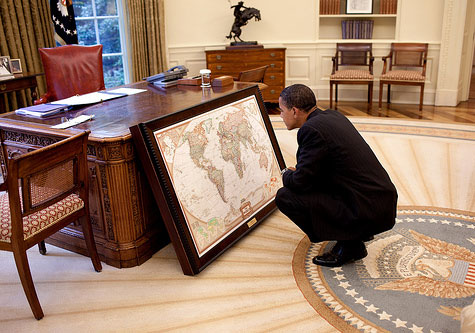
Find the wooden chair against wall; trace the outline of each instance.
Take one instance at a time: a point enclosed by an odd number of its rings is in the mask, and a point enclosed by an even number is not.
[[[6,181],[0,185],[0,199],[0,250],[12,251],[23,288],[35,318],[40,319],[44,316],[33,282],[27,256],[27,250],[76,220],[80,219],[87,248],[95,270],[99,272],[102,268],[96,248],[89,216],[88,183],[88,173],[86,155],[88,131],[81,133],[40,149],[8,159],[4,142],[4,132],[0,130],[0,136],[3,154],[7,165],[6,172],[3,176]]]
[[[54,101],[70,97],[76,95],[80,95],[105,89],[104,78],[103,76],[102,45],[85,46],[79,45],[67,45],[51,48],[40,48],[39,51],[44,69],[47,87],[47,92],[33,103],[40,104]]]
[[[420,92],[419,111],[422,111],[424,88],[426,74],[426,70],[428,47],[428,43],[392,43],[389,55],[382,58],[383,62],[383,69],[380,79],[379,102],[379,110],[382,106],[383,85],[387,84],[388,88],[387,93],[387,103],[390,104],[390,90],[392,84],[401,85],[409,85],[420,86]]]
[[[332,72],[330,76],[330,108],[332,108],[333,96],[333,86],[335,86],[335,105],[338,100],[338,84],[347,84],[368,85],[368,110],[371,110],[372,106],[373,90],[373,83],[374,79],[373,72],[373,66],[374,58],[372,55],[372,43],[337,43],[336,53],[332,60],[333,63]]]

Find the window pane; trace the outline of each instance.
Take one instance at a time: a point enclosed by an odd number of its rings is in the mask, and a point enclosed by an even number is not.
[[[124,84],[124,72],[122,60],[122,56],[104,56],[103,59],[104,76],[105,86],[107,88],[115,87]]]
[[[95,0],[96,8],[96,16],[112,16],[117,15],[117,11],[116,2],[115,0]]]
[[[120,53],[121,51],[120,39],[119,28],[119,23],[118,19],[99,19],[98,22],[99,35],[100,43],[104,45],[104,49],[103,53]]]
[[[94,24],[94,20],[76,20],[76,25],[77,27],[79,44],[82,45],[93,45],[97,44]]]
[[[73,4],[74,13],[76,17],[89,17],[93,16],[92,0],[75,0]]]

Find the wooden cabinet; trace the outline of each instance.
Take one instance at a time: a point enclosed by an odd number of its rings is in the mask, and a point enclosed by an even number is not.
[[[260,66],[269,65],[265,76],[264,83],[268,85],[268,88],[262,91],[263,98],[265,102],[269,102],[278,103],[278,99],[281,92],[285,86],[285,48],[258,48],[254,49],[250,48],[248,49],[224,50],[218,50],[206,51],[206,56],[207,68],[211,70],[212,75],[230,75],[234,77],[238,77],[239,73],[244,70],[252,69]]]

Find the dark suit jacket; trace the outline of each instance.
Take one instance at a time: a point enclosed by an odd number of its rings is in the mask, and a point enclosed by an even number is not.
[[[397,192],[387,173],[371,149],[350,121],[342,114],[334,110],[316,110],[310,114],[307,120],[297,133],[298,146],[296,171],[287,171],[283,177],[283,185],[296,193],[301,193],[307,198],[311,198],[312,204],[315,209],[312,219],[319,224],[318,230],[321,238],[333,237],[335,235],[325,235],[325,231],[337,230],[346,235],[352,235],[359,234],[363,235],[376,234],[390,229],[394,226],[396,213]]]

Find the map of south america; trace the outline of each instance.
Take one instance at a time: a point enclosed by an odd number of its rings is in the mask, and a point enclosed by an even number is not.
[[[278,188],[282,186],[279,166],[255,97],[251,96],[244,99],[157,131],[154,133],[173,185],[176,194],[192,236],[198,253],[202,255],[211,247],[242,224],[254,213],[274,198]]]

